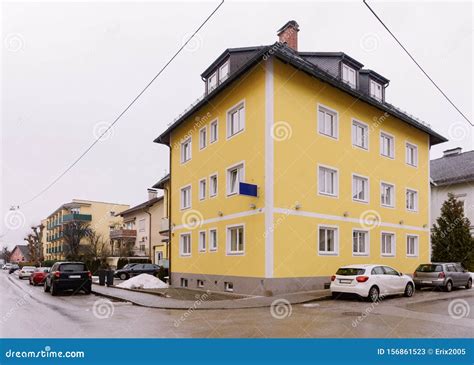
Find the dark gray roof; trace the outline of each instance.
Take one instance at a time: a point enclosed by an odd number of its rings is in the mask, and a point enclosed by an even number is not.
[[[252,57],[227,79],[212,91],[206,95],[188,110],[184,113],[160,135],[153,141],[157,143],[169,144],[169,136],[170,132],[199,109],[210,102],[217,94],[228,86],[245,72],[263,59],[267,58],[271,55],[286,63],[290,64],[294,67],[353,96],[373,106],[378,108],[416,128],[425,132],[430,136],[430,144],[433,145],[447,141],[447,139],[433,130],[428,126],[413,118],[413,117],[390,104],[385,102],[380,102],[358,90],[352,88],[345,83],[340,79],[331,75],[314,64],[301,57],[298,52],[288,47],[284,44],[277,42],[272,45],[261,47]]]
[[[169,173],[165,175],[165,176],[152,186],[152,188],[159,189],[163,189],[166,182],[170,180],[170,175]]]
[[[444,185],[474,181],[474,151],[469,151],[455,155],[452,155],[436,159],[430,162],[430,172],[432,181],[437,185]]]
[[[14,251],[17,247],[27,262],[29,260],[30,254],[29,249],[27,245],[16,245],[14,249]]]
[[[121,216],[145,209],[146,209],[152,206],[159,201],[163,199],[163,196],[159,197],[153,198],[143,203],[137,205],[124,211],[123,211],[119,213],[115,215],[117,216]]]

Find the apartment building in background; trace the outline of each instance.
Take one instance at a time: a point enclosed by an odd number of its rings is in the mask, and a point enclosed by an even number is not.
[[[43,247],[45,260],[61,260],[65,258],[66,249],[64,239],[64,228],[67,223],[74,222],[83,222],[89,225],[100,237],[108,243],[110,239],[110,228],[122,222],[122,218],[115,214],[129,208],[129,205],[88,200],[74,199],[71,202],[63,204],[47,217],[43,234],[46,238],[46,242]],[[86,245],[88,241],[84,239],[81,244]]]
[[[290,21],[278,31],[279,40],[274,45],[226,49],[203,73],[205,93],[201,100],[187,110],[154,140],[170,147],[170,213],[171,283],[176,286],[263,295],[319,289],[329,286],[331,275],[342,265],[375,262],[392,266],[410,274],[419,263],[430,261],[429,229],[430,219],[430,146],[447,141],[428,125],[387,102],[385,96],[389,80],[343,52],[303,52],[298,50],[298,23]]]
[[[431,177],[432,181],[431,192],[431,226],[435,223],[437,218],[441,215],[441,208],[443,204],[448,198],[448,194],[451,193],[459,200],[463,202],[465,216],[471,221],[471,233],[474,237],[474,151],[470,151],[462,152],[462,149],[458,147],[444,151],[443,157],[431,161]]]

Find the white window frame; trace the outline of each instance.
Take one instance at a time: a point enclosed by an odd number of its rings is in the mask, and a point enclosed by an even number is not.
[[[369,151],[370,129],[368,124],[354,118],[352,120],[351,126],[352,144],[353,146],[365,151]],[[357,126],[356,125],[363,128],[366,132],[366,134],[365,145],[359,145],[357,142],[356,137],[357,137],[355,133],[354,132],[354,126]]]
[[[202,253],[202,252],[206,252],[207,248],[207,241],[206,243],[207,238],[207,234],[206,230],[202,230],[198,232],[198,251]]]
[[[234,292],[234,287],[232,282],[225,282],[224,285],[225,285],[224,290],[227,292]]]
[[[370,181],[369,177],[358,174],[353,173],[352,176],[352,200],[356,202],[365,203],[369,203],[370,199]],[[354,183],[356,179],[365,180],[366,182],[366,190],[367,190],[365,195],[366,199],[359,199],[354,197],[355,192],[354,187]]]
[[[192,158],[192,137],[190,136],[183,141],[181,142],[180,151],[181,159],[181,163],[183,164],[191,160]],[[189,143],[189,158],[186,159],[184,146]]]
[[[395,137],[391,134],[388,133],[384,131],[380,131],[380,155],[386,157],[390,159],[395,159]],[[391,153],[387,154],[384,153],[384,138],[386,138],[391,141]]]
[[[209,126],[209,142],[210,144],[214,143],[218,141],[218,119],[216,119],[212,121]],[[213,137],[213,128],[214,124],[216,128],[215,127],[216,132],[214,138]]]
[[[207,179],[205,178],[203,178],[199,180],[199,200],[205,200],[207,195]]]
[[[230,64],[228,59],[227,61],[222,64],[219,68],[219,84],[220,84],[226,80],[227,80],[230,75]],[[227,75],[224,76],[226,77],[222,77],[222,70],[226,65],[228,69],[228,71]]]
[[[396,255],[396,236],[395,232],[387,231],[381,231],[380,236],[380,253],[382,257],[395,257]],[[391,253],[384,253],[383,251],[384,237],[386,236],[389,235],[392,237],[391,248]]]
[[[209,231],[209,251],[212,252],[216,252],[218,249],[218,232],[217,228],[210,228]],[[211,232],[215,232],[215,248],[213,244],[214,243],[212,238],[213,236]]]
[[[396,190],[395,184],[389,182],[383,181],[381,181],[380,184],[380,203],[382,207],[391,208],[395,208],[395,204]],[[382,198],[383,194],[383,187],[385,186],[383,185],[392,187],[392,193],[391,198],[392,204],[390,205],[388,205],[384,203]]]
[[[318,255],[321,256],[339,256],[339,227],[335,225],[329,225],[323,224],[325,225],[318,225],[317,236],[317,245]],[[334,232],[334,251],[321,251],[320,246],[320,231],[321,229],[328,230],[333,230]]]
[[[369,230],[361,229],[356,228],[352,230],[351,244],[352,250],[352,255],[355,256],[370,256],[370,234]],[[354,252],[354,246],[353,248],[354,242],[354,233],[357,232],[365,233],[365,251],[363,252]]]
[[[227,139],[233,138],[233,137],[242,133],[245,131],[245,117],[246,111],[245,100],[243,100],[238,103],[229,109],[228,109],[226,113],[227,125]],[[232,124],[231,117],[232,113],[243,108],[243,119],[244,120],[240,121],[241,129],[232,134],[231,133],[231,122]]]
[[[418,212],[419,202],[419,195],[418,190],[411,188],[406,188],[405,193],[405,207],[407,211],[412,212]],[[409,191],[411,193],[415,193],[414,206],[414,208],[412,209],[408,207],[408,202],[407,200]]]
[[[200,279],[197,279],[197,287],[199,288],[203,288],[204,286],[204,280]]]
[[[407,234],[406,237],[406,246],[405,244],[406,256],[409,257],[418,257],[419,251],[419,235],[413,234]],[[415,242],[414,252],[413,254],[409,254],[408,251],[409,238],[413,238],[415,239],[414,244]]]
[[[181,234],[180,235],[180,239],[179,250],[180,256],[184,257],[188,257],[191,256],[192,252],[192,242],[191,233],[183,233]],[[189,252],[185,252],[184,249],[184,240],[183,242],[184,237],[189,237]]]
[[[218,74],[217,69],[215,72],[208,77],[207,81],[207,85],[208,93],[216,89],[219,84],[218,78]],[[212,88],[211,85],[211,81],[214,76],[215,78],[215,84]]]
[[[212,198],[217,196],[218,194],[218,173],[214,173],[209,176],[209,197]],[[216,187],[215,192],[212,188],[212,180],[215,176],[216,183]]]
[[[208,144],[208,137],[207,126],[203,126],[199,131],[199,146],[200,150],[202,150],[206,148]],[[204,134],[204,140],[203,137],[203,132]]]
[[[330,166],[319,164],[318,163],[317,172],[317,180],[318,184],[317,185],[318,195],[337,198],[339,194],[339,170],[336,168]],[[321,169],[328,170],[335,172],[335,177],[336,177],[334,181],[335,186],[334,187],[334,193],[329,193],[322,191],[321,190],[320,171]]]
[[[245,224],[240,224],[226,225],[226,255],[229,256],[241,256],[245,255]],[[242,236],[243,234],[242,240],[243,250],[239,251],[231,251],[231,236],[232,236],[230,231],[236,228],[242,228]]]
[[[339,132],[339,115],[337,111],[322,104],[318,103],[317,106],[317,125],[318,133],[323,136],[332,138],[338,140]],[[321,120],[320,116],[320,112],[322,112],[326,115],[327,114],[332,115],[333,119],[333,126],[334,134],[330,134],[325,132],[325,125],[321,124],[326,122],[326,120]],[[321,130],[324,129],[324,131]]]
[[[231,191],[230,176],[230,172],[236,168],[240,166],[241,167],[241,171],[239,183],[245,181],[245,163],[246,162],[242,161],[226,168],[226,189],[227,195],[228,197],[238,195],[239,191],[239,186],[237,186],[237,191]]]
[[[370,96],[375,99],[379,101],[383,101],[383,85],[380,83],[374,80],[370,80],[370,87],[369,85],[370,91]],[[375,86],[379,86],[380,88],[380,96],[377,95]]]
[[[342,63],[342,81],[346,84],[350,86],[352,88],[357,88],[357,70],[352,67],[344,63]],[[353,72],[354,78],[354,83],[351,83],[349,76],[351,72]],[[345,70],[346,72],[348,77],[347,80],[344,76]]]
[[[417,167],[418,165],[418,147],[416,144],[406,141],[405,146],[405,158],[406,164],[412,167]],[[409,155],[408,151],[409,149],[413,149],[414,153],[414,159],[413,164],[410,160],[409,162]]]
[[[188,209],[192,207],[192,188],[191,184],[189,184],[180,188],[180,209],[183,210]],[[189,188],[189,205],[187,206],[183,203],[185,203],[183,194],[184,190],[188,190]]]

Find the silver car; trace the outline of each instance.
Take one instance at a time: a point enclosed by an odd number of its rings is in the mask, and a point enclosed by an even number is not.
[[[441,288],[448,292],[449,292],[455,287],[464,287],[467,289],[471,289],[472,285],[472,278],[469,272],[459,263],[433,263],[429,264],[420,264],[413,275],[413,280],[417,289],[424,287],[436,287]]]
[[[18,275],[19,279],[28,278],[31,276],[34,271],[35,271],[36,267],[32,266],[24,266],[24,267],[20,269]]]

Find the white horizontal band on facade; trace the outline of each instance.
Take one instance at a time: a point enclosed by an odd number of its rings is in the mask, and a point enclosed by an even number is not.
[[[274,212],[286,215],[307,217],[310,218],[314,218],[346,222],[361,224],[365,222],[361,219],[356,218],[342,217],[333,215],[329,215],[312,212],[295,210],[284,208],[274,208]],[[429,232],[429,228],[425,228],[414,226],[404,225],[392,223],[384,222],[379,222],[378,227],[386,227],[403,229],[407,229],[416,231]]]

